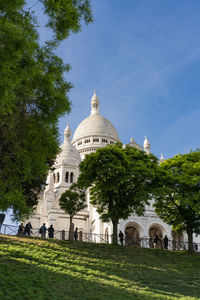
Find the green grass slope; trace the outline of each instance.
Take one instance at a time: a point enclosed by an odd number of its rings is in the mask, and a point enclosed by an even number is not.
[[[52,241],[30,238],[23,238],[4,236],[0,236],[0,300],[42,300],[89,299],[105,299],[103,300],[121,299],[125,300],[132,299],[200,299],[200,254],[194,254],[191,255],[185,252],[173,252],[156,249],[144,249],[128,247],[99,244],[93,244],[77,242],[70,242]]]

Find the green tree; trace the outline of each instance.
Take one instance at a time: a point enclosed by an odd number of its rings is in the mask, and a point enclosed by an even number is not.
[[[61,196],[59,200],[60,207],[70,216],[69,236],[69,240],[73,239],[72,238],[72,222],[73,218],[77,213],[85,208],[86,208],[86,195],[85,190],[81,188],[75,183],[70,186],[69,190],[66,190]]]
[[[152,155],[148,155],[143,151],[127,146],[124,150],[120,144],[117,145],[110,145],[104,148],[98,149],[96,152],[86,156],[85,160],[80,165],[80,169],[81,173],[78,180],[79,184],[87,188],[90,187],[91,203],[96,206],[102,220],[105,222],[111,221],[113,225],[113,243],[117,243],[117,226],[120,219],[125,219],[133,213],[140,215],[144,214],[145,206],[151,198],[152,185],[152,181],[155,175],[157,164],[157,158]]]
[[[186,154],[174,156],[173,158],[166,160],[160,164],[158,176],[156,181],[157,187],[154,191],[155,199],[155,210],[159,217],[168,224],[172,225],[174,229],[178,232],[186,231],[188,236],[189,250],[193,252],[193,233],[200,233],[200,149]]]
[[[12,207],[16,219],[27,218],[37,203],[37,197],[45,183],[47,173],[52,164],[59,150],[57,118],[70,111],[71,104],[67,96],[72,85],[64,79],[65,72],[69,70],[70,65],[64,65],[62,59],[55,55],[55,50],[61,40],[65,38],[71,33],[79,31],[81,26],[81,19],[84,18],[87,23],[91,21],[91,13],[88,1],[75,0],[43,0],[39,1],[44,5],[44,11],[48,16],[48,25],[53,31],[53,41],[47,41],[43,47],[39,43],[38,33],[36,29],[38,25],[34,13],[29,9],[25,10],[25,0],[9,0],[0,2],[0,117],[1,121],[0,128],[0,209],[4,211]]]
[[[43,4],[45,13],[49,18],[47,25],[49,27],[53,30],[55,37],[56,41],[60,41],[67,38],[71,33],[78,33],[81,29],[81,22],[83,18],[86,24],[87,24],[93,21],[92,16],[90,4],[90,0],[39,0],[39,2]]]

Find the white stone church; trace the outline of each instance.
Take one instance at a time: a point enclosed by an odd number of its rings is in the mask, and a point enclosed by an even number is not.
[[[64,142],[61,147],[61,151],[56,160],[54,166],[54,171],[49,173],[47,180],[47,184],[39,200],[35,214],[30,220],[34,228],[39,228],[44,222],[48,226],[53,225],[56,230],[63,231],[61,230],[69,231],[69,217],[59,206],[59,196],[74,182],[76,182],[79,175],[79,163],[84,159],[85,155],[95,151],[99,148],[113,143],[120,142],[118,134],[114,126],[105,118],[99,113],[99,100],[95,92],[91,101],[91,110],[90,115],[81,122],[75,131],[72,141],[71,140],[71,131],[68,123],[64,133]],[[179,241],[187,241],[187,237],[185,234],[179,235],[172,231],[172,228],[157,217],[151,204],[150,206],[147,206],[144,216],[140,217],[136,215],[131,215],[128,219],[119,221],[118,229],[124,233],[125,239],[134,238],[149,239],[155,237],[156,233],[162,239],[166,234],[170,240]],[[80,240],[85,233],[89,234],[105,236],[105,240],[109,241],[112,231],[112,225],[109,223],[102,223],[96,210],[89,201],[90,197],[88,191],[87,198],[87,208],[76,215],[73,220],[74,228],[78,227]],[[150,144],[145,136],[144,149],[131,138],[129,145],[140,149],[150,153]],[[194,237],[197,242],[199,241]]]

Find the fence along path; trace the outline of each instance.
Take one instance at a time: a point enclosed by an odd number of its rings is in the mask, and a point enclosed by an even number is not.
[[[111,244],[112,242],[112,235],[102,234],[89,233],[85,233],[81,231],[79,231],[78,238],[77,240],[85,242],[96,243],[106,243]],[[151,238],[128,238],[126,236],[123,245],[125,246],[129,246],[147,248],[154,248],[153,241]],[[0,234],[5,235],[18,235],[18,226],[13,225],[3,224],[0,229]],[[188,248],[188,243],[186,242],[180,242],[169,240],[168,245],[168,250],[187,250]],[[54,239],[61,240],[68,240],[69,236],[69,232],[64,230],[60,231],[56,230],[54,232]],[[30,236],[36,237],[40,237],[41,235],[39,233],[39,228],[33,228],[32,227]],[[164,249],[164,245],[162,240],[159,240],[156,246],[156,248],[160,249]],[[193,244],[195,252],[200,252],[200,243],[195,243]],[[48,231],[46,234],[46,238],[48,238]],[[117,242],[120,244],[120,241]],[[22,236],[26,236],[24,235],[22,234]],[[73,236],[72,234],[72,238],[73,240]]]

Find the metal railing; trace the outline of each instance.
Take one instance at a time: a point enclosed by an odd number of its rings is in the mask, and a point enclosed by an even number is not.
[[[86,233],[79,231],[77,240],[86,242],[97,243],[111,243],[111,236],[103,235],[105,234]],[[4,235],[12,235],[29,236],[29,234],[25,233],[23,229],[22,233],[18,234],[18,226],[12,225],[3,224],[1,228],[0,233]],[[54,239],[63,240],[68,240],[69,238],[69,232],[64,230],[59,231],[55,229],[54,234]],[[39,229],[37,228],[32,228],[30,231],[30,236],[37,237],[41,237],[41,234],[39,234]],[[48,238],[48,231],[46,231],[45,238]],[[72,240],[74,239],[74,235],[72,234],[71,238]]]
[[[138,238],[126,237],[121,244],[120,238],[117,243],[125,246],[129,246],[145,248],[152,248],[172,250],[188,250],[188,242],[181,241],[169,240],[167,247],[164,243],[160,238],[156,244],[155,244],[152,238]],[[112,235],[102,234],[89,233],[85,233],[81,231],[79,231],[77,240],[80,241],[94,243],[105,243],[112,244]],[[18,226],[12,225],[3,224],[1,228],[0,234],[7,235],[12,235],[27,236],[28,234],[23,233],[18,234]],[[69,232],[64,230],[60,231],[56,230],[55,229],[53,238],[59,240],[69,240]],[[30,232],[30,236],[37,237],[41,237],[41,235],[38,228],[32,228]],[[194,251],[196,252],[200,252],[200,243],[193,243]],[[44,238],[48,238],[48,232],[46,232]],[[74,240],[74,235],[72,233],[71,240]]]
[[[125,246],[129,246],[147,248],[153,248],[171,250],[188,250],[189,246],[189,243],[184,241],[168,240],[168,244],[166,245],[162,239],[158,239],[157,243],[154,243],[154,239],[152,238],[137,238],[125,237],[124,244]],[[198,243],[194,242],[193,245],[194,251],[196,252],[200,252],[200,243]]]

